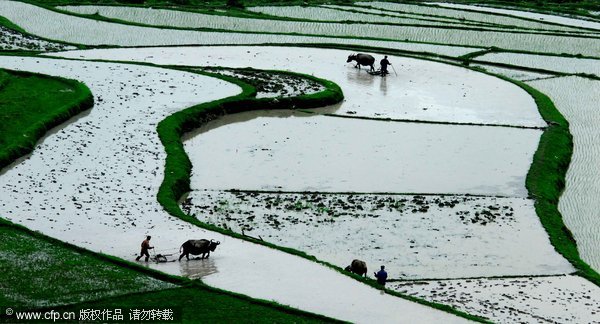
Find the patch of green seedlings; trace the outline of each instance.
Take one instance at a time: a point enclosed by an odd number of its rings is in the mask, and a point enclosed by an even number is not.
[[[0,120],[7,121],[0,124],[0,169],[8,165],[15,159],[31,152],[37,142],[47,131],[83,111],[92,107],[93,103],[93,97],[89,89],[83,84],[76,81],[36,74],[12,71],[5,71],[3,80],[0,89]]]

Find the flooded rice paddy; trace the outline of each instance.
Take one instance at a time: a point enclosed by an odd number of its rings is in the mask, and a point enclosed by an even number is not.
[[[233,230],[238,233],[300,250],[342,268],[356,258],[365,261],[370,269],[377,270],[381,264],[386,265],[390,278],[399,279],[432,278],[462,278],[466,277],[532,274],[562,274],[574,271],[571,265],[553,250],[533,208],[533,201],[521,198],[503,198],[450,195],[399,195],[296,193],[231,192],[204,190],[195,190],[184,200],[183,209],[202,221]],[[525,244],[531,249],[521,249]],[[372,271],[367,275],[372,278]]]
[[[548,277],[496,278],[489,279],[481,278],[458,280],[400,282],[390,284],[391,289],[430,300],[447,304],[472,314],[478,315],[500,323],[596,323],[600,322],[600,288],[579,276],[552,276]]]
[[[539,127],[547,126],[539,114],[533,98],[517,86],[495,77],[453,65],[404,57],[388,56],[396,72],[390,78],[372,77],[365,69],[357,70],[352,63],[346,63],[349,52],[344,50],[299,48],[294,49],[268,46],[247,46],[225,47],[214,46],[208,47],[151,48],[135,49],[113,49],[64,52],[56,55],[72,58],[135,61],[169,65],[223,66],[242,68],[251,66],[255,69],[296,71],[333,81],[342,88],[346,100],[335,106],[335,114],[355,117],[359,116],[382,119],[418,120],[422,121]],[[383,55],[375,55],[378,62]]]
[[[201,128],[185,141],[185,149],[195,167],[192,173],[192,187],[199,189],[228,189],[294,191],[349,192],[440,193],[480,194],[526,197],[525,178],[541,135],[541,130],[488,127],[404,123],[342,118],[296,112],[249,112],[226,116]]]

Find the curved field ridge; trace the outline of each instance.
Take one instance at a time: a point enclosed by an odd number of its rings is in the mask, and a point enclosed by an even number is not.
[[[0,112],[0,117],[5,120],[19,120],[21,124],[9,123],[0,125],[0,169],[4,168],[17,158],[30,153],[33,149],[38,139],[43,136],[46,131],[66,121],[70,118],[92,107],[93,103],[93,96],[89,89],[83,84],[77,81],[24,72],[8,71],[0,82],[0,101],[2,105]]]
[[[563,216],[565,222],[577,242],[577,247],[581,254],[582,259],[589,263],[596,272],[600,271],[600,235],[598,231],[600,227],[600,220],[597,215],[600,207],[597,197],[600,189],[596,180],[598,176],[597,166],[600,161],[600,154],[596,145],[597,141],[598,106],[600,90],[599,82],[576,77],[566,77],[553,79],[527,82],[533,86],[547,93],[570,122],[570,129],[573,136],[574,147],[572,159],[566,175],[566,181],[565,190],[558,204],[559,209]],[[600,285],[600,276],[596,273],[596,283]]]
[[[177,250],[180,244],[189,238],[213,238],[223,242],[216,253],[199,269],[196,262],[187,262],[150,265],[164,272],[201,278],[209,285],[259,298],[272,300],[308,311],[355,322],[379,321],[464,322],[461,318],[389,295],[381,295],[379,291],[309,260],[198,228],[178,219],[169,217],[151,194],[157,191],[162,179],[161,172],[165,155],[155,130],[156,122],[196,102],[220,98],[238,93],[240,88],[214,79],[189,73],[132,65],[5,57],[0,64],[3,68],[24,69],[65,77],[77,77],[88,85],[99,102],[89,115],[48,137],[39,145],[30,158],[6,172],[0,179],[0,185],[8,190],[8,198],[1,208],[0,213],[15,222],[80,246],[126,259],[132,259],[144,235],[152,233],[154,245],[166,251]],[[119,240],[106,240],[116,236]]]

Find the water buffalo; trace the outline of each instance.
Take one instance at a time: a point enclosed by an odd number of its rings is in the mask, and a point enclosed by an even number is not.
[[[357,259],[356,259],[352,261],[351,265],[347,266],[345,269],[346,271],[350,271],[361,276],[367,276],[367,266],[365,262]]]
[[[358,67],[360,70],[360,66],[369,66],[371,67],[370,71],[374,71],[374,66],[375,58],[372,56],[368,54],[362,54],[358,53],[360,54],[356,54],[350,55],[348,56],[347,63],[354,61],[358,62],[357,63],[355,67]]]
[[[201,239],[199,240],[189,240],[182,244],[180,248],[180,253],[179,262],[185,255],[188,261],[189,259],[189,254],[198,255],[202,254],[201,259],[207,258],[209,257],[211,251],[215,251],[216,247],[221,243],[218,241]]]

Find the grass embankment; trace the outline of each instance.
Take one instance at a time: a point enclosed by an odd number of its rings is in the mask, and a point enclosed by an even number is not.
[[[6,27],[8,28],[22,33],[26,33],[26,31],[19,26],[13,23],[9,20],[6,18],[2,16],[0,16],[0,26]]]
[[[0,124],[0,169],[4,168],[18,158],[31,152],[39,139],[50,129],[64,122],[83,111],[92,107],[93,103],[93,97],[89,89],[83,84],[76,81],[36,74],[12,71],[5,71],[0,78],[0,120],[5,121]]]
[[[57,308],[62,311],[79,313],[82,309],[153,309],[163,310],[168,309],[173,311],[173,317],[176,322],[193,323],[306,323],[342,322],[321,316],[308,314],[303,312],[290,309],[285,310],[272,307],[264,303],[240,298],[232,298],[229,294],[222,292],[205,290],[195,287],[187,287],[146,293],[142,293],[106,299],[94,302],[88,302]],[[122,311],[127,320],[129,316],[126,311]]]
[[[564,189],[567,170],[569,166],[573,150],[573,142],[568,123],[552,102],[546,95],[523,83],[517,83],[533,96],[543,118],[548,122],[549,126],[542,135],[530,169],[527,175],[526,186],[531,197],[535,199],[535,207],[542,224],[549,236],[551,243],[559,253],[565,257],[578,271],[579,275],[600,286],[600,275],[581,259],[573,235],[563,222],[562,217],[558,209],[558,201]]]
[[[2,271],[2,279],[0,285],[0,305],[6,307],[25,308],[72,303],[128,293],[148,290],[169,288],[173,285],[152,278],[138,272],[102,261],[92,256],[83,254],[64,246],[50,242],[42,236],[35,236],[23,228],[7,222],[0,220],[0,267]]]

